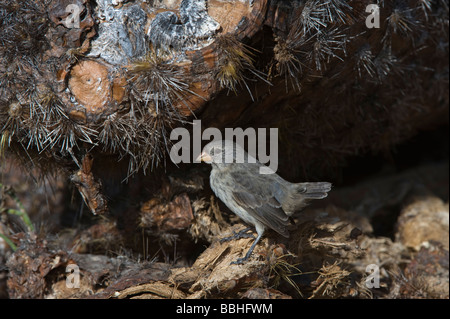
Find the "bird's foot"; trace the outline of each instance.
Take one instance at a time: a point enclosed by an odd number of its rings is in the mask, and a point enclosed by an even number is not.
[[[230,265],[240,265],[244,264],[244,262],[248,260],[248,257],[242,257],[244,258],[239,258],[235,261],[231,262]]]
[[[220,242],[221,243],[233,240],[235,240],[243,238],[255,238],[253,235],[248,233],[249,230],[251,230],[251,228],[247,228],[242,230],[237,233],[234,230],[232,236],[226,237],[221,239]]]
[[[258,232],[258,236],[246,254],[243,258],[239,258],[235,261],[230,263],[233,264],[240,265],[244,263],[244,262],[248,260],[252,253],[256,245],[260,240],[263,234],[263,232],[259,233]]]

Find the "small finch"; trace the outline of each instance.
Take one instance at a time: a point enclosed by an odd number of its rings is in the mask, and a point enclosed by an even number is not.
[[[244,257],[239,259],[231,264],[241,264],[248,259],[268,227],[288,239],[289,235],[287,228],[290,223],[290,216],[305,207],[310,199],[321,199],[327,197],[327,193],[331,190],[331,184],[327,182],[307,183],[290,183],[262,164],[232,141],[224,140],[211,142],[204,147],[202,153],[198,156],[197,161],[203,161],[213,166],[210,176],[210,185],[215,194],[225,203],[227,207],[245,222],[255,227],[258,236]],[[224,240],[232,238],[254,237],[246,233],[251,229],[247,228],[231,237]],[[265,170],[271,174],[260,174]]]

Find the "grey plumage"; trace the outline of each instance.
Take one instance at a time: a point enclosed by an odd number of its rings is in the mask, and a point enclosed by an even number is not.
[[[255,226],[258,237],[244,258],[238,259],[237,264],[245,261],[251,254],[253,249],[268,227],[288,239],[289,233],[287,228],[290,223],[289,217],[306,206],[309,200],[325,198],[331,189],[331,184],[326,182],[310,183],[290,183],[275,173],[271,174],[260,174],[260,167],[265,166],[248,154],[242,148],[231,141],[214,141],[205,146],[199,159],[213,165],[210,177],[210,184],[213,191],[227,206],[233,212],[248,224]]]

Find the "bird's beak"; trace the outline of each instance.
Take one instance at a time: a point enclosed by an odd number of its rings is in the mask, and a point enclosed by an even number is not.
[[[202,161],[207,163],[211,163],[212,161],[212,159],[210,155],[205,152],[203,152],[197,157],[196,162],[200,162]]]

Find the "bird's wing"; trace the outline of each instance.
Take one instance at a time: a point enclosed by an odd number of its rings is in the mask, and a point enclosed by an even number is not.
[[[284,236],[289,238],[289,234],[287,227],[289,224],[289,218],[283,210],[280,202],[275,198],[269,175],[262,175],[251,170],[242,170],[229,172],[235,184],[232,193],[232,197],[238,205],[239,205],[244,209],[254,218],[263,224]]]

